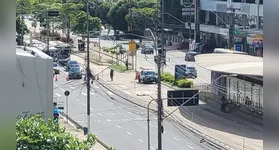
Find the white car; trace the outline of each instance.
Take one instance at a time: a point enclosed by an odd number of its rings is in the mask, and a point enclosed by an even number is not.
[[[53,63],[53,69],[55,74],[60,74],[60,67],[58,63],[54,62]]]

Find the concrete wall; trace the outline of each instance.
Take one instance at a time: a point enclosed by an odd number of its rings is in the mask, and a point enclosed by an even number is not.
[[[228,2],[209,0],[200,0],[200,6],[201,10],[211,11],[222,12],[229,12],[226,10]],[[237,14],[241,14],[257,16],[257,4],[241,3],[237,3],[233,2],[231,3],[234,9],[235,8],[239,8],[242,10],[234,12]],[[259,5],[259,16],[263,17],[263,5]]]
[[[36,57],[24,51],[20,52],[17,51],[16,56],[17,57],[16,62],[17,67],[16,74],[16,82],[17,80],[16,88],[17,94],[16,92],[18,104],[16,106],[16,115],[19,115],[26,111],[30,111],[30,113],[44,113],[47,118],[51,118],[53,109],[53,62],[52,58],[44,58]]]

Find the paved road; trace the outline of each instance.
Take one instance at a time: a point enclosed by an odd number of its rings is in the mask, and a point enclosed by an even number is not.
[[[115,95],[111,92],[104,90],[101,86],[94,84],[92,85],[91,98],[92,98],[91,105],[91,131],[111,145],[121,150],[131,150],[129,149],[140,150],[147,149],[147,133],[146,110],[135,106]],[[67,81],[63,71],[59,76],[58,81],[54,81],[54,96],[61,100],[65,99],[63,92],[68,89],[71,93],[69,97],[69,115],[75,120],[85,126],[87,125],[86,120],[87,120],[86,111],[86,88],[85,88],[82,80]],[[200,150],[207,149],[199,143],[199,139],[190,133],[187,133],[188,137],[183,134],[180,130],[176,129],[174,124],[167,121],[164,124],[165,128],[165,132],[163,135],[163,147],[167,150],[180,150],[191,149]],[[150,125],[151,131],[151,150],[156,149],[157,139],[156,115],[151,112],[151,121]],[[115,98],[113,100],[109,97]]]

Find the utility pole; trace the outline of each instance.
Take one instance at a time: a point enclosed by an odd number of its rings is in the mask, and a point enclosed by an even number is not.
[[[231,10],[230,17],[229,35],[228,44],[228,48],[230,49],[234,47],[234,41],[235,43],[234,38],[235,22],[235,11],[237,10],[241,10],[237,8],[233,8],[231,5],[228,9],[230,12]]]
[[[194,37],[195,43],[200,43],[200,20],[199,22],[200,18],[199,20],[200,13],[199,9],[200,5],[200,0],[195,0],[194,4],[195,6],[195,10],[194,8],[195,12],[195,19],[194,17],[195,21],[195,28]]]
[[[161,43],[162,48],[161,46],[162,53],[156,53],[158,54],[157,59],[159,60],[157,60],[158,78],[157,100],[158,106],[157,118],[158,120],[158,150],[162,150],[162,136],[163,130],[162,121],[162,117],[163,107],[161,95],[161,68],[162,62],[161,55],[164,54],[164,10],[164,0],[161,0],[161,14],[162,18],[161,29]],[[157,42],[156,40],[155,42]]]
[[[89,46],[90,42],[89,41],[89,3],[88,1],[90,0],[87,0],[87,21],[86,25],[87,29],[87,67],[86,71],[87,70],[86,74],[88,75],[86,75],[87,83],[86,81],[87,87],[87,130],[89,134],[90,132],[90,87],[91,89],[90,84],[90,78],[91,74],[90,69],[90,63]]]

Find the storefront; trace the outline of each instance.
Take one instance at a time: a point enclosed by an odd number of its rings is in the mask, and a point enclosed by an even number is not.
[[[247,42],[249,53],[250,54],[256,56],[263,57],[263,35],[261,34],[256,34],[254,35],[250,36],[252,37],[247,37]]]

